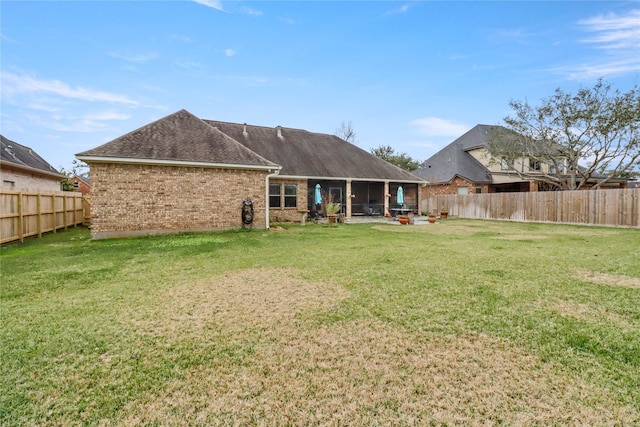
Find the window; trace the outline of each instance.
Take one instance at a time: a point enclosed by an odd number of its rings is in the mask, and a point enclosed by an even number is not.
[[[282,184],[269,184],[269,208],[297,208],[297,184]]]
[[[501,160],[501,170],[507,170],[511,169],[511,166],[509,160],[505,157],[503,156]]]
[[[284,208],[297,208],[297,185],[293,184],[286,184],[284,187]]]
[[[281,185],[279,184],[270,184],[269,187],[269,206],[272,208],[277,208],[281,207]]]
[[[564,173],[564,161],[562,160],[555,160],[553,164],[550,165],[550,173],[557,173],[561,174]]]
[[[481,194],[482,192],[482,187],[476,187],[475,192],[477,194]]]
[[[532,159],[530,159],[529,162],[529,166],[530,170],[539,171],[541,170],[540,162]]]
[[[74,190],[76,190],[76,192],[79,188],[79,184],[76,180],[73,184]]]
[[[15,186],[15,181],[3,180],[3,187],[6,188],[14,188]]]
[[[460,186],[462,187],[458,187],[458,194],[461,195],[467,195],[469,192],[469,190],[467,186]]]

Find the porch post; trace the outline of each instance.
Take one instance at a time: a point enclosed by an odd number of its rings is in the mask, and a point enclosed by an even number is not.
[[[346,216],[347,218],[351,218],[352,214],[352,194],[351,190],[352,184],[352,180],[347,180],[346,183]]]
[[[385,180],[384,185],[384,215],[386,215],[389,210],[389,201],[390,197],[389,188],[389,182]]]

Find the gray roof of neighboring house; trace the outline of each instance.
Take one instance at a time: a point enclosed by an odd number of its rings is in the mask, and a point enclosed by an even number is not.
[[[8,139],[0,134],[0,159],[4,162],[23,168],[34,169],[47,173],[62,176],[59,171],[46,161],[34,151],[30,148]]]
[[[179,162],[220,165],[248,166],[262,168],[276,168],[277,165],[254,152],[185,110],[179,111],[133,131],[96,148],[76,154],[79,159],[86,160],[92,158],[132,161],[145,160],[168,162]]]
[[[438,152],[421,164],[414,174],[432,183],[446,183],[452,181],[457,175],[472,182],[491,182],[491,175],[487,168],[475,159],[468,151],[475,148],[482,147],[488,148],[488,142],[492,135],[492,130],[497,126],[485,125],[476,125],[476,126]]]
[[[348,178],[368,180],[386,180],[416,182],[422,182],[420,178],[390,163],[383,160],[364,150],[333,135],[310,132],[306,130],[282,127],[269,127],[205,120],[205,121],[262,156],[282,166],[281,175],[311,178],[330,178],[343,179]]]

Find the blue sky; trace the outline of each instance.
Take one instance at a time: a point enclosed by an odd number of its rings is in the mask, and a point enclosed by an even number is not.
[[[1,1],[1,91],[0,132],[7,138],[32,148],[55,167],[70,168],[74,154],[102,144],[182,108],[202,118],[275,127],[279,125],[332,134],[345,122],[352,122],[358,146],[366,150],[387,144],[421,162],[477,124],[498,124],[510,113],[509,100],[526,100],[535,105],[558,88],[571,92],[594,84],[601,77],[623,92],[640,84],[640,2],[620,1],[466,1],[101,1]]]

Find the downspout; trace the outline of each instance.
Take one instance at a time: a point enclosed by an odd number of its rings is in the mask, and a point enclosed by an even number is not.
[[[265,229],[269,229],[270,220],[269,195],[269,179],[278,175],[281,169],[281,165],[278,168],[272,171],[272,173],[267,174],[265,178]]]

